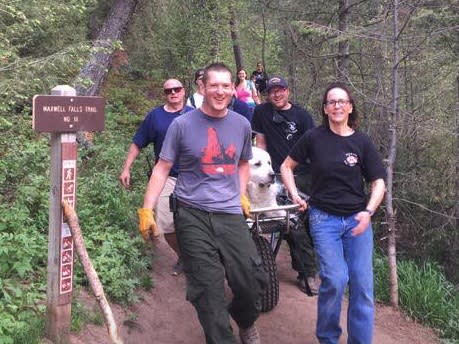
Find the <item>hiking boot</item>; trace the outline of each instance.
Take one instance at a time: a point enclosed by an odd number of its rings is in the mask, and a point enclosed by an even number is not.
[[[179,257],[176,264],[173,266],[172,275],[177,276],[183,273],[183,264],[180,257]]]
[[[300,290],[305,293],[309,296],[314,296],[318,295],[319,290],[321,281],[319,276],[317,273],[313,276],[310,276],[306,278],[301,274],[298,275],[297,280],[297,285]]]
[[[242,344],[261,344],[260,338],[257,329],[254,324],[253,325],[246,329],[239,328],[239,334],[241,341]]]

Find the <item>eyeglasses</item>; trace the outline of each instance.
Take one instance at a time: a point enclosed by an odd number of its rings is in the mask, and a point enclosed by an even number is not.
[[[184,88],[182,87],[172,87],[174,88],[170,88],[164,89],[164,94],[169,95],[173,93],[178,93]]]
[[[338,99],[340,100],[329,100],[324,103],[328,106],[329,106],[335,107],[337,103],[339,106],[343,106],[346,105],[350,103],[350,101],[348,100]]]

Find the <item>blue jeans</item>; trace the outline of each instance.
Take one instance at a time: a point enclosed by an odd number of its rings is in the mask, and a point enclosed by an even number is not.
[[[351,231],[357,224],[353,214],[349,216],[336,216],[323,211],[317,208],[310,207],[310,229],[316,251],[319,258],[321,283],[318,300],[318,313],[316,329],[316,336],[321,344],[337,344],[342,331],[339,323],[342,301],[346,286],[349,285],[349,303],[347,315],[348,344],[370,344],[372,339],[374,320],[373,277],[372,257],[373,251],[373,233],[371,225],[360,236],[352,236]]]

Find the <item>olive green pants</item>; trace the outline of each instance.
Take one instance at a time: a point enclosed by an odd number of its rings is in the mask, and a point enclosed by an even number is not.
[[[261,260],[258,255],[247,225],[242,215],[238,215],[219,213],[211,213],[192,208],[179,207],[174,214],[175,227],[185,273],[187,288],[186,292],[188,301],[192,303],[196,310],[205,334],[207,344],[216,344],[237,343],[230,324],[229,315],[233,318],[240,328],[249,328],[259,316],[261,291],[266,283],[267,277],[262,267]],[[228,306],[225,302],[225,275],[234,297]]]

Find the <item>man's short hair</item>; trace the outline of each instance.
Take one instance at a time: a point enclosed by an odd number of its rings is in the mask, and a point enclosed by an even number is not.
[[[231,69],[225,64],[221,62],[216,62],[211,64],[206,67],[204,72],[203,79],[202,79],[204,84],[206,84],[208,77],[208,73],[211,71],[224,72],[228,72],[231,76],[232,74]]]

